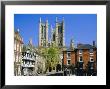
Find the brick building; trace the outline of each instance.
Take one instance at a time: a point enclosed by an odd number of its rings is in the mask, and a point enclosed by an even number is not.
[[[91,68],[94,68],[96,71],[97,67],[96,69],[97,57],[97,49],[95,45],[95,43],[93,40],[93,45],[87,44],[78,44],[76,48],[74,49],[68,49],[65,51],[63,51],[63,65],[67,66],[70,65],[74,65],[76,68],[77,64],[78,63],[82,63],[83,64],[82,67],[85,71],[89,66],[89,64],[91,64]]]

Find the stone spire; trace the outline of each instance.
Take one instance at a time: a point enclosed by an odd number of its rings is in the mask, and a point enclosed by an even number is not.
[[[39,43],[38,41],[39,44],[37,45],[41,46],[41,18],[40,16],[39,23]]]
[[[56,16],[56,21],[57,23],[58,19]]]
[[[72,38],[70,44],[70,49],[73,50],[74,50],[74,42]]]
[[[29,44],[32,45],[32,38],[29,39]]]
[[[48,20],[46,20],[46,48],[48,45]]]
[[[65,33],[64,26],[65,28],[64,22],[64,18],[63,16],[62,24],[63,30],[62,28],[63,32],[63,46],[65,46]]]
[[[39,21],[41,22],[41,16]]]
[[[64,22],[64,16],[62,21]]]
[[[53,28],[51,24],[51,43],[53,40]]]
[[[55,41],[57,47],[58,45],[58,21],[56,16],[56,22],[55,35]]]

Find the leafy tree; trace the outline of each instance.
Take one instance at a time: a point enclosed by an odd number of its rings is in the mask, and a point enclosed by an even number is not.
[[[56,66],[59,62],[60,56],[59,55],[60,51],[58,47],[54,46],[52,46],[48,48],[40,48],[41,53],[44,58],[45,58],[46,62],[46,64],[45,62],[46,66],[45,64],[46,68],[45,72],[47,72],[47,70],[50,66],[52,68],[56,67]]]

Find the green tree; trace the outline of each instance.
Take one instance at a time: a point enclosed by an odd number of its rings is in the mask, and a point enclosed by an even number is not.
[[[45,64],[46,68],[45,72],[47,72],[47,70],[50,66],[52,68],[57,67],[55,66],[59,63],[60,55],[59,57],[60,52],[59,48],[54,46],[47,48],[43,48],[39,50],[42,50],[42,55],[46,60],[46,66]]]

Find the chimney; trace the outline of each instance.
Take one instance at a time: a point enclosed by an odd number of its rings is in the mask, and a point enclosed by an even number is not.
[[[95,46],[95,41],[93,41],[93,46]]]
[[[77,44],[77,48],[81,46],[83,44],[79,43]]]

